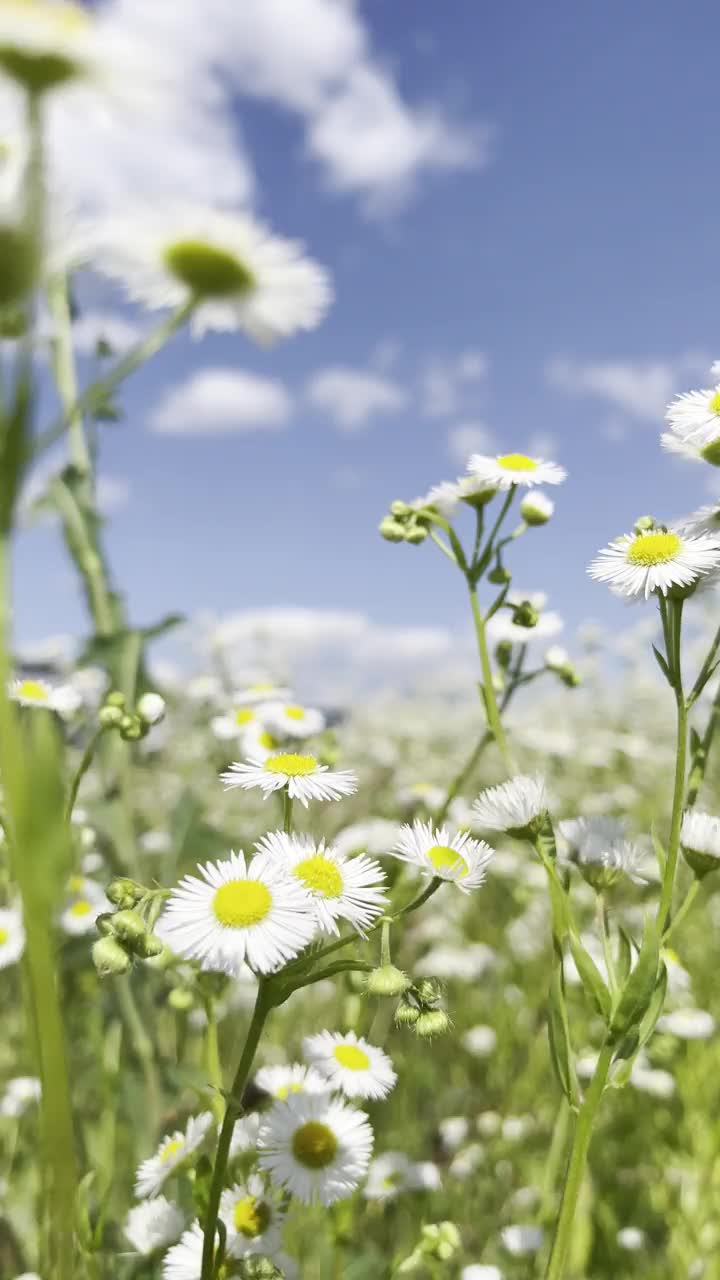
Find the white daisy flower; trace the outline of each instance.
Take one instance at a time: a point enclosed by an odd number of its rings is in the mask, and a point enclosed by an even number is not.
[[[4,0],[0,10],[0,71],[31,91],[42,92],[62,87],[74,81],[97,77],[104,67],[98,36],[98,28],[90,13],[80,4],[47,0]]]
[[[431,822],[424,823],[418,820],[411,825],[407,824],[403,826],[397,843],[391,852],[394,856],[419,868],[426,877],[451,881],[466,893],[481,886],[485,879],[488,864],[494,852],[484,841],[475,840],[466,831],[451,835],[446,827],[435,829]]]
[[[406,786],[399,787],[397,793],[397,803],[404,809],[415,809],[422,806],[430,812],[440,809],[446,800],[446,790],[434,784],[423,781],[419,781]]]
[[[22,956],[25,946],[25,933],[21,911],[14,908],[0,909],[0,969],[16,963]]]
[[[263,1178],[253,1173],[245,1184],[236,1184],[223,1192],[220,1204],[220,1217],[227,1228],[227,1251],[230,1257],[241,1257],[253,1254],[273,1255],[280,1246],[282,1225],[285,1216],[270,1193]]]
[[[369,1122],[363,1112],[325,1096],[298,1094],[274,1105],[264,1118],[258,1140],[260,1165],[267,1171],[274,1182],[282,1185],[301,1202],[328,1205],[351,1194],[365,1175],[372,1152],[373,1136]]]
[[[342,1034],[325,1031],[304,1038],[303,1054],[327,1079],[333,1089],[339,1089],[349,1098],[384,1099],[394,1087],[397,1077],[389,1057],[379,1048],[358,1037],[353,1031]]]
[[[157,1195],[167,1178],[178,1170],[201,1145],[213,1123],[213,1115],[207,1111],[189,1119],[184,1133],[179,1130],[167,1135],[162,1141],[156,1153],[141,1163],[137,1171],[135,1183],[135,1193],[138,1198],[151,1198]]]
[[[183,1232],[184,1224],[184,1216],[177,1206],[161,1196],[133,1207],[128,1214],[123,1227],[124,1235],[136,1253],[146,1256],[177,1241]]]
[[[677,396],[667,407],[666,418],[673,433],[682,440],[689,440],[703,444],[720,436],[720,384],[712,389],[694,390]]]
[[[233,705],[237,708],[245,706],[254,706],[271,701],[287,702],[291,697],[291,690],[286,686],[278,684],[269,680],[256,682],[234,692],[232,700]]]
[[[680,522],[684,531],[692,536],[701,534],[720,535],[720,506],[716,503],[703,506],[688,516]]]
[[[426,494],[414,500],[408,504],[414,510],[422,510],[429,507],[435,508],[440,515],[447,519],[451,518],[460,502],[461,496],[458,483],[445,481],[430,488]]]
[[[458,497],[469,506],[476,507],[482,506],[491,501],[498,491],[498,486],[476,475],[464,475],[457,480]]]
[[[507,1251],[514,1256],[521,1256],[536,1252],[541,1248],[544,1238],[544,1232],[541,1227],[530,1225],[520,1225],[514,1224],[504,1228],[501,1232],[502,1243]]]
[[[678,455],[690,461],[705,462],[714,466],[720,465],[720,428],[716,427],[714,436],[701,439],[687,438],[671,432],[663,433],[660,438],[661,447],[668,452]]]
[[[492,486],[505,491],[515,485],[530,487],[543,484],[557,485],[563,482],[567,475],[566,470],[557,464],[518,453],[511,453],[494,457],[476,454],[471,457],[468,463],[468,471],[487,486]]]
[[[316,926],[308,897],[298,881],[276,860],[258,854],[247,864],[244,853],[231,853],[228,859],[198,867],[202,878],[187,875],[172,892],[155,931],[176,954],[199,961],[202,968],[240,976],[245,963],[256,973],[273,973],[298,954],[313,938]]]
[[[196,1221],[190,1229],[184,1232],[179,1242],[170,1249],[163,1260],[163,1280],[200,1280],[201,1272],[204,1235],[202,1227]]]
[[[431,1162],[412,1162],[403,1152],[386,1152],[371,1161],[363,1194],[366,1199],[385,1201],[393,1199],[405,1191],[439,1190],[441,1183],[438,1167]]]
[[[593,560],[588,569],[590,576],[599,581],[607,582],[616,593],[629,597],[644,596],[646,600],[654,591],[667,595],[672,587],[686,588],[693,586],[702,576],[720,569],[720,536],[713,537],[706,535],[689,536],[681,530],[657,528],[617,538]]]
[[[53,685],[41,680],[31,679],[16,679],[9,684],[8,693],[11,699],[26,707],[41,708],[54,711],[65,719],[71,716],[81,707],[82,700],[77,691],[69,684]]]
[[[363,852],[372,855],[386,854],[397,838],[402,825],[397,821],[383,818],[371,818],[343,828],[333,839],[333,846],[341,855],[349,855]]]
[[[637,873],[637,866],[641,856],[641,849],[627,838],[625,823],[619,819],[599,815],[559,821],[557,828],[558,833],[567,846],[569,858],[574,862],[590,884],[600,891],[610,887],[622,875],[626,875],[637,884],[644,884],[646,880]]]
[[[381,915],[388,901],[384,892],[385,874],[377,862],[363,855],[347,858],[332,847],[306,836],[290,835],[278,831],[264,836],[256,847],[260,853],[268,855],[298,880],[310,898],[319,928],[326,933],[339,934],[338,920],[346,920],[362,934]]]
[[[19,1118],[32,1103],[40,1099],[42,1090],[40,1080],[34,1077],[17,1077],[7,1082],[4,1094],[0,1100],[0,1116]]]
[[[711,871],[720,868],[720,818],[692,809],[685,812],[681,823],[680,841],[686,860],[699,878]]]
[[[538,775],[533,776],[519,775],[505,783],[485,790],[473,804],[473,817],[476,825],[489,830],[503,831],[522,838],[539,830],[548,811],[549,803],[544,780]]]
[[[107,904],[100,897],[79,895],[71,900],[61,913],[59,919],[60,925],[64,932],[71,936],[81,936],[94,931],[96,918],[107,908]]]
[[[680,1039],[691,1040],[709,1039],[714,1035],[716,1028],[716,1021],[708,1011],[694,1008],[676,1009],[664,1015],[658,1020],[657,1027],[658,1031],[675,1036]]]
[[[151,308],[176,308],[195,298],[196,304],[192,319],[193,333],[240,330],[264,345],[302,330],[314,329],[322,319],[332,298],[328,275],[312,260],[304,258],[300,244],[277,237],[248,214],[191,206],[167,209],[123,209],[122,215],[97,228],[92,266],[123,285],[130,298]]]
[[[553,645],[548,648],[544,655],[544,663],[547,669],[553,671],[563,671],[570,664],[570,657],[568,651],[562,647],[557,645]]]
[[[240,787],[244,789],[259,788],[266,794],[286,788],[290,797],[299,800],[306,808],[310,800],[335,800],[354,793],[357,789],[357,776],[349,770],[331,771],[312,755],[279,752],[263,760],[258,757],[251,757],[247,763],[234,763],[220,776],[227,788]]]
[[[487,634],[493,643],[527,644],[539,640],[547,640],[561,632],[565,626],[562,617],[552,610],[540,616],[534,627],[526,627],[514,622],[509,611],[495,613],[487,624]]]
[[[548,496],[539,490],[532,490],[521,500],[520,513],[526,524],[533,527],[545,525],[551,518],[555,509],[555,504]]]
[[[325,716],[318,710],[295,704],[273,701],[262,705],[260,712],[263,724],[270,733],[281,738],[294,738],[303,739],[323,732],[326,724]]]
[[[328,1080],[312,1067],[299,1063],[292,1064],[274,1064],[260,1068],[256,1073],[254,1079],[256,1086],[278,1100],[284,1100],[293,1093],[327,1093],[329,1089]]]
[[[249,1151],[255,1151],[260,1124],[260,1115],[256,1112],[251,1112],[235,1121],[229,1154],[229,1158],[233,1160]]]
[[[502,1271],[497,1267],[493,1265],[477,1264],[471,1264],[463,1268],[460,1274],[460,1280],[505,1280]]]

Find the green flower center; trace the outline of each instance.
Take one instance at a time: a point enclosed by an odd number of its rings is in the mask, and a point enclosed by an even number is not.
[[[225,297],[248,294],[256,287],[256,280],[250,269],[232,254],[200,240],[182,240],[169,246],[164,253],[165,266],[198,297]]]
[[[642,567],[650,567],[668,562],[674,558],[681,549],[682,543],[680,538],[677,534],[669,532],[652,532],[636,536],[628,550],[627,558],[630,563]]]
[[[218,921],[227,928],[246,928],[257,924],[267,917],[272,905],[272,894],[262,882],[237,879],[222,885],[215,893],[212,904],[214,913]]]
[[[37,681],[29,680],[23,680],[17,687],[17,696],[39,703],[47,703],[49,700],[49,691],[44,685]]]
[[[335,1157],[338,1145],[336,1136],[328,1126],[318,1121],[311,1120],[302,1125],[295,1131],[292,1141],[292,1151],[295,1158],[299,1163],[310,1169],[321,1169],[330,1165]]]
[[[183,1138],[175,1138],[167,1141],[161,1148],[159,1152],[159,1159],[162,1164],[166,1164],[172,1160],[183,1148],[185,1144]]]
[[[306,888],[328,898],[336,898],[341,895],[343,888],[343,880],[340,872],[333,862],[318,853],[296,864],[294,874],[302,881]]]
[[[269,1224],[271,1215],[269,1208],[265,1202],[252,1196],[247,1196],[236,1203],[233,1212],[233,1219],[235,1228],[238,1233],[250,1238],[254,1238],[262,1234]]]
[[[467,863],[457,851],[449,846],[436,845],[428,850],[427,856],[435,869],[439,871],[446,870],[458,871],[462,877],[466,875],[469,869]]]
[[[289,753],[284,753],[268,758],[263,767],[271,773],[282,774],[288,777],[307,776],[313,774],[317,768],[317,761],[314,756]]]
[[[502,455],[497,458],[498,465],[505,470],[530,472],[536,470],[538,465],[535,460],[525,455],[517,453],[511,453],[506,455]]]
[[[351,1044],[339,1044],[333,1050],[333,1056],[340,1065],[352,1071],[363,1071],[368,1070],[370,1063],[369,1056],[361,1049],[357,1045]]]
[[[710,442],[710,443],[700,450],[701,457],[710,464],[714,466],[720,466],[720,438]]]

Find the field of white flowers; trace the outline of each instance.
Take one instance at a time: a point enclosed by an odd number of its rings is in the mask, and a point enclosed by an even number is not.
[[[720,793],[718,778],[720,507],[643,515],[588,566],[597,586],[635,601],[633,637],[608,657],[589,632],[572,655],[554,643],[558,627],[543,598],[514,588],[527,540],[541,537],[570,480],[557,463],[513,451],[469,457],[463,476],[396,499],[378,518],[390,576],[402,591],[404,555],[442,556],[467,609],[477,652],[468,685],[331,705],[309,698],[280,659],[239,663],[231,633],[214,637],[203,668],[166,683],[152,675],[150,644],[176,621],[133,628],[107,554],[96,494],[102,425],[121,401],[125,381],[186,326],[268,344],[319,324],[331,302],[328,276],[300,248],[246,215],[199,206],[128,208],[112,218],[70,216],[53,181],[47,129],[58,101],[80,85],[112,101],[122,85],[142,100],[142,58],[104,23],[72,4],[6,0],[0,5],[0,74],[16,99],[18,134],[3,170],[0,212],[0,323],[4,337],[0,397],[0,1188],[1,1280],[217,1280],[250,1277],[359,1280],[408,1276],[470,1280],[672,1280],[720,1278],[720,1210],[716,1118],[720,1097],[715,993],[719,946]],[[13,632],[12,555],[27,474],[59,443],[68,455],[39,500],[55,511],[93,632],[73,662],[24,663]],[[99,379],[79,385],[71,275],[80,266],[106,274],[156,317],[154,330],[119,360],[104,342]],[[677,393],[658,445],[708,468],[720,459],[720,386]]]

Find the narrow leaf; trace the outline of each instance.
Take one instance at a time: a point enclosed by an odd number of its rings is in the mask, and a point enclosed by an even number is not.
[[[625,984],[611,1024],[613,1033],[619,1039],[639,1023],[649,1006],[657,984],[659,956],[659,939],[657,923],[647,917],[642,944],[636,963]]]
[[[669,668],[665,658],[657,647],[653,643],[652,649],[659,666],[667,682],[672,685],[672,681]]]
[[[561,1088],[570,1105],[575,1109],[578,1104],[577,1090],[572,1059],[572,1050],[560,968],[559,964],[554,971],[550,986],[548,1012],[548,1036],[552,1062]]]
[[[594,1007],[606,1023],[609,1021],[612,1003],[610,993],[597,967],[579,939],[571,933],[570,938],[570,944],[572,955],[584,988]]]
[[[631,969],[633,951],[631,939],[620,924],[618,927],[618,944],[616,960],[616,975],[619,986],[622,987],[626,981]]]

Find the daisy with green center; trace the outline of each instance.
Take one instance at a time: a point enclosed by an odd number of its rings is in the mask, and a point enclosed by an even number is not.
[[[387,1097],[395,1085],[397,1078],[390,1059],[382,1050],[359,1037],[352,1031],[342,1034],[325,1031],[305,1038],[303,1045],[304,1056],[326,1078],[330,1088],[343,1092],[347,1097],[377,1100]]]
[[[302,245],[277,237],[248,214],[197,207],[127,210],[97,229],[93,267],[123,285],[130,298],[151,308],[178,308],[193,301],[192,331],[199,336],[208,330],[229,331],[240,330],[264,345],[318,325],[332,299],[328,276],[316,263],[303,257]]]
[[[274,701],[262,705],[260,712],[262,723],[271,733],[281,739],[288,738],[304,739],[324,731],[326,723],[324,715],[318,710],[297,704]]]
[[[236,1184],[223,1192],[220,1205],[220,1217],[227,1229],[227,1252],[232,1257],[242,1257],[254,1254],[273,1255],[281,1245],[281,1229],[285,1217],[261,1176],[253,1173],[245,1184]]]
[[[339,934],[338,921],[347,921],[362,935],[382,913],[388,903],[384,891],[385,875],[378,862],[363,855],[350,858],[331,847],[305,836],[291,835],[279,831],[265,835],[258,844],[257,849],[285,868],[299,883],[309,896],[319,929],[326,933]]]
[[[690,461],[705,462],[713,466],[720,466],[720,424],[717,425],[714,435],[706,435],[701,437],[689,436],[684,436],[674,432],[666,432],[661,435],[660,441],[662,448],[669,452],[680,456]]]
[[[49,91],[95,74],[99,70],[96,34],[97,30],[91,14],[81,4],[43,0],[4,0],[0,10],[0,71],[33,93]]]
[[[329,1205],[351,1194],[365,1175],[372,1154],[373,1140],[372,1130],[364,1113],[328,1096],[296,1094],[274,1105],[264,1118],[258,1138],[259,1161],[274,1183],[282,1185],[302,1203]]]
[[[234,763],[220,776],[227,788],[240,787],[244,789],[260,788],[266,795],[286,788],[290,798],[299,800],[306,808],[310,800],[336,800],[357,790],[357,777],[352,771],[330,771],[327,766],[321,765],[314,755],[281,752],[264,759],[250,757],[247,763]]]
[[[583,817],[561,821],[557,826],[558,833],[567,846],[570,860],[574,862],[585,879],[599,892],[604,892],[624,876],[639,884],[645,884],[644,878],[638,874],[637,867],[641,854],[639,847],[627,839],[625,824],[622,820],[599,815],[594,817]]]
[[[502,831],[518,838],[531,838],[539,833],[547,817],[549,804],[544,780],[539,776],[518,775],[505,783],[485,790],[473,804],[473,820],[476,825],[487,830]]]
[[[22,957],[25,947],[25,933],[21,911],[13,908],[0,909],[0,969],[4,968],[16,963]]]
[[[278,1064],[266,1066],[259,1069],[254,1078],[254,1084],[277,1100],[284,1100],[294,1093],[327,1093],[329,1089],[327,1080],[317,1071],[310,1067],[300,1063]]]
[[[240,976],[246,964],[257,974],[275,972],[307,946],[316,932],[316,922],[308,896],[299,882],[277,860],[258,854],[247,863],[243,852],[232,852],[228,859],[198,867],[201,878],[188,874],[172,892],[155,931],[177,955],[196,960],[203,969],[221,971],[233,976]]]
[[[453,882],[462,892],[467,893],[481,886],[486,878],[487,867],[494,851],[483,841],[474,839],[466,832],[458,832],[451,836],[447,827],[434,828],[431,822],[416,821],[411,825],[407,824],[402,827],[399,838],[392,852],[394,856],[419,868],[426,878],[438,878]]]
[[[690,535],[679,529],[657,527],[617,538],[593,560],[588,570],[590,576],[599,581],[608,583],[616,593],[630,598],[643,596],[647,600],[655,591],[667,596],[671,588],[691,588],[704,576],[720,569],[720,535]]]
[[[135,1193],[138,1198],[151,1198],[156,1196],[169,1176],[175,1173],[193,1154],[202,1144],[213,1123],[212,1113],[205,1112],[189,1119],[184,1133],[178,1130],[163,1138],[157,1151],[153,1156],[143,1161],[137,1171],[135,1183]]]
[[[13,680],[8,688],[9,697],[22,706],[50,710],[65,718],[72,716],[80,707],[82,700],[77,691],[71,685],[53,685],[41,680],[27,678]]]
[[[510,453],[494,457],[476,454],[471,457],[468,464],[468,471],[484,484],[500,490],[507,490],[516,485],[530,487],[543,484],[558,485],[566,479],[567,472],[559,465],[519,453]]]
[[[713,870],[720,869],[720,818],[691,808],[685,812],[681,823],[680,843],[686,860],[699,880]]]
[[[123,1233],[135,1252],[140,1255],[148,1256],[180,1239],[184,1226],[184,1216],[177,1206],[169,1201],[162,1195],[133,1207],[128,1214],[123,1227]]]

